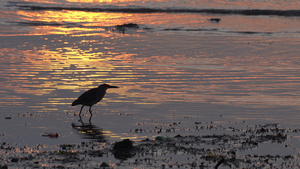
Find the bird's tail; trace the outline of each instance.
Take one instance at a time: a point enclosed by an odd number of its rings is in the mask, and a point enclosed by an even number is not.
[[[72,103],[72,107],[73,106],[80,104],[78,103],[78,99],[77,99]]]

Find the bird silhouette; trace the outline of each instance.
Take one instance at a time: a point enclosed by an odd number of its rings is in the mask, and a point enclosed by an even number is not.
[[[106,90],[109,88],[120,88],[116,86],[112,86],[107,84],[103,84],[101,85],[100,85],[96,88],[91,89],[85,92],[78,97],[72,104],[72,106],[81,105],[82,105],[81,109],[80,110],[79,116],[81,116],[81,113],[84,106],[89,106],[89,111],[92,117],[92,114],[91,107],[95,104],[102,100],[102,99],[106,93]]]

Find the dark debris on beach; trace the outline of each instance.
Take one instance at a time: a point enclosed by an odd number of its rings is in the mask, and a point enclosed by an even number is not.
[[[185,136],[177,134],[172,137],[163,137],[164,131],[161,131],[160,135],[153,139],[147,139],[139,141],[134,141],[127,139],[115,143],[83,142],[80,144],[67,144],[61,145],[52,150],[42,150],[41,145],[34,147],[26,147],[18,148],[6,142],[2,142],[0,146],[1,162],[0,169],[5,168],[23,166],[21,167],[40,168],[129,168],[211,168],[291,168],[300,168],[299,154],[287,154],[283,155],[275,154],[270,154],[262,155],[251,153],[247,154],[246,151],[258,149],[265,144],[284,145],[290,137],[290,133],[300,133],[299,129],[291,129],[281,128],[276,124],[267,124],[241,129],[235,134],[189,135]],[[203,126],[201,127],[210,129],[211,125]],[[234,128],[227,128],[224,130],[238,130]]]

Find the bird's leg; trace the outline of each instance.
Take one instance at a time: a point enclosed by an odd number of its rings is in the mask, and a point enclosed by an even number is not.
[[[79,120],[77,121],[79,121],[83,124],[82,125],[84,124],[82,120],[82,118],[83,117],[79,116]]]
[[[90,126],[92,123],[91,122],[92,116],[90,116],[89,120]]]
[[[83,110],[84,105],[83,105],[80,110],[79,116],[81,116],[82,108]]]
[[[93,115],[92,114],[91,107],[93,106],[90,106],[89,111],[91,115],[92,118]]]

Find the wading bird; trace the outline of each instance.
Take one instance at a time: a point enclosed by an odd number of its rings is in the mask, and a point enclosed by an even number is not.
[[[105,94],[107,89],[110,88],[120,88],[116,86],[111,86],[107,84],[103,84],[95,88],[91,89],[85,92],[78,97],[72,104],[72,106],[75,106],[81,104],[82,106],[80,110],[79,116],[81,116],[81,113],[84,106],[89,106],[89,111],[92,117],[92,113],[91,108],[92,106],[100,101],[101,101]]]

